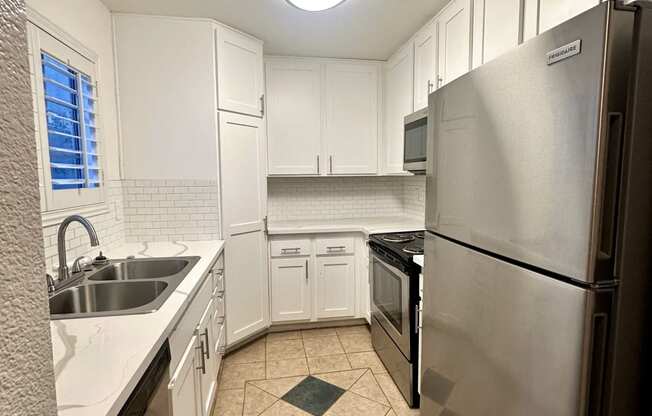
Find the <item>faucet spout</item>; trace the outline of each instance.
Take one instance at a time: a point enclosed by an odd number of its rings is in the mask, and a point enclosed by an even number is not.
[[[64,281],[70,277],[69,270],[67,265],[66,244],[65,235],[69,225],[73,222],[79,222],[86,230],[89,236],[91,245],[94,247],[99,245],[99,240],[96,232],[92,224],[85,218],[79,215],[71,215],[62,221],[59,227],[57,236],[59,264],[58,273],[58,277],[59,281]]]

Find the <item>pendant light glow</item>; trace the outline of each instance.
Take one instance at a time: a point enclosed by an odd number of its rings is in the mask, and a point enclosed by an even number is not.
[[[308,11],[321,11],[333,8],[344,2],[346,0],[287,0],[290,4],[300,9]]]

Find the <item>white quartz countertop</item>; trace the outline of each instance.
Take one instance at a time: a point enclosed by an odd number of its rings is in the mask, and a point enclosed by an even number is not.
[[[129,243],[105,253],[110,259],[118,259],[133,255],[137,257],[156,257],[201,256],[200,260],[158,311],[149,314],[51,321],[51,325],[58,411],[59,416],[90,416],[117,415],[160,347],[172,331],[206,276],[210,266],[223,250],[224,241]]]
[[[332,233],[347,232],[361,232],[366,235],[382,233],[386,233],[408,231],[416,231],[424,229],[424,221],[411,217],[377,217],[373,218],[330,219],[293,220],[285,221],[270,221],[268,225],[268,233],[272,235],[295,234]]]

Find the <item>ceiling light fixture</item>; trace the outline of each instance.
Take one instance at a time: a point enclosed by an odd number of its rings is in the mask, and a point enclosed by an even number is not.
[[[300,9],[313,12],[318,11],[322,11],[333,8],[339,5],[346,0],[287,0],[290,4]]]

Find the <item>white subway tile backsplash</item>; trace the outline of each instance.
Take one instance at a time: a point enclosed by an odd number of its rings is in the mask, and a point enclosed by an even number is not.
[[[270,221],[313,219],[319,218],[328,219],[399,216],[405,215],[423,218],[425,213],[425,177],[343,177],[341,178],[269,178],[268,183],[268,214]]]
[[[204,240],[218,239],[220,235],[218,198],[217,200],[218,189],[217,182],[213,180],[129,180],[122,183],[125,189],[124,213],[126,226],[126,241],[131,242],[143,241]]]

